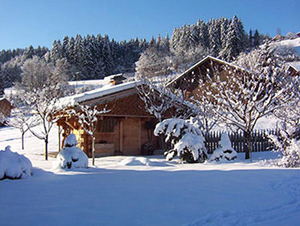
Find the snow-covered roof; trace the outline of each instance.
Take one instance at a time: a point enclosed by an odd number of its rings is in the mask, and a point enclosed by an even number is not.
[[[233,64],[227,62],[223,60],[210,56],[207,56],[201,60],[182,73],[180,74],[172,80],[165,85],[168,86],[172,84],[178,80],[180,78],[190,72],[196,68],[200,65],[207,61],[207,60],[211,60],[217,62],[221,64],[224,64],[234,68],[238,68],[242,70],[244,69],[240,68],[237,66]]]
[[[0,101],[5,101],[10,103],[8,99],[3,96],[0,96]]]
[[[116,74],[108,76],[105,77],[104,80],[109,82],[110,80],[115,78],[118,77],[122,76],[121,72],[120,74]]]
[[[300,70],[300,61],[297,61],[289,63],[289,67],[290,67],[294,68],[298,73]]]
[[[300,54],[300,37],[298,38],[288,40],[284,40],[280,41],[274,43],[274,45],[278,46],[289,47],[294,49],[299,56]]]
[[[67,83],[71,86],[76,86],[91,85],[103,85],[107,84],[107,81],[104,79],[101,79],[97,80],[84,80],[74,81],[70,81]]]
[[[61,108],[69,107],[71,106],[75,106],[82,102],[109,95],[123,91],[134,88],[142,82],[138,82],[134,81],[135,82],[130,82],[124,83],[117,85],[112,85],[110,84],[97,89],[82,93],[71,96],[68,96],[60,99],[58,103],[58,107]]]

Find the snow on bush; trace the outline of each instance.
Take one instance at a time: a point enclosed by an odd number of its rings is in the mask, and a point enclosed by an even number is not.
[[[221,135],[221,139],[219,143],[219,147],[214,151],[210,159],[210,161],[218,161],[225,160],[229,161],[233,160],[237,158],[237,153],[232,147],[232,146],[231,142],[227,133],[222,133]]]
[[[74,134],[70,134],[66,139],[64,143],[64,147],[62,151],[57,155],[57,160],[55,168],[67,169],[82,168],[87,168],[88,166],[88,158],[87,156],[80,148],[76,147],[77,143],[76,137]]]
[[[282,156],[282,158],[278,163],[278,165],[286,167],[299,167],[300,165],[300,129],[298,128],[291,128],[287,129],[283,127],[282,127],[280,131],[277,135],[268,135],[268,136],[274,144],[275,148],[274,151],[276,151],[281,152]]]
[[[32,164],[30,160],[24,156],[10,150],[10,146],[7,146],[4,151],[0,150],[0,180],[8,178],[9,179],[19,179],[28,178],[32,173]]]
[[[188,120],[181,119],[175,118],[171,118],[163,121],[157,124],[153,135],[158,136],[161,134],[165,135],[165,141],[171,144],[173,148],[170,150],[165,152],[166,159],[169,161],[173,159],[176,156],[180,157],[181,161],[185,161],[189,163],[204,162],[207,158],[207,151],[204,144],[204,139],[200,130],[197,122],[192,118]]]

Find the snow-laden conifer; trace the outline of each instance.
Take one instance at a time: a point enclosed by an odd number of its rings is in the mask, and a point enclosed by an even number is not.
[[[88,166],[88,158],[87,156],[80,148],[76,147],[77,143],[76,137],[74,134],[70,134],[66,139],[64,143],[64,147],[62,151],[57,155],[57,160],[55,164],[56,169],[57,168],[66,169],[87,168]]]
[[[181,161],[185,161],[189,163],[204,162],[207,158],[207,151],[203,141],[205,141],[200,130],[197,122],[192,118],[187,120],[176,118],[170,118],[163,121],[157,124],[154,133],[155,136],[164,135],[165,137],[165,142],[169,143],[170,147],[170,150],[166,151],[165,154],[167,161],[172,160],[176,156],[180,157]]]
[[[225,160],[229,161],[233,160],[237,158],[237,153],[233,148],[229,137],[227,133],[222,133],[221,136],[221,140],[219,141],[218,148],[215,150],[210,158],[210,161],[220,161]]]
[[[300,130],[299,125],[297,126],[291,126],[291,124],[288,124],[284,122],[280,124],[279,128],[279,132],[276,134],[269,134],[268,136],[273,143],[274,145],[274,150],[280,152],[282,155],[282,157],[278,163],[280,166],[289,167],[299,167],[300,165]]]

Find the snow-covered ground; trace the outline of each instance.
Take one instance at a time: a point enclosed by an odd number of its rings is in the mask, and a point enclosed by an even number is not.
[[[283,46],[292,48],[296,51],[299,56],[300,54],[300,38],[296,38],[294,39],[288,40],[284,40],[277,42],[275,42],[275,45],[279,46]]]
[[[6,145],[11,145],[11,150],[23,154],[31,160],[33,165],[33,176],[27,179],[0,181],[0,225],[6,226],[61,225],[128,225],[132,226],[155,225],[173,225],[197,226],[208,225],[299,225],[300,219],[300,169],[286,169],[277,167],[273,164],[278,155],[271,152],[253,153],[253,163],[243,160],[244,154],[238,154],[238,160],[227,163],[181,164],[176,161],[166,162],[161,156],[141,157],[106,157],[97,159],[95,167],[73,171],[68,171],[53,169],[52,164],[56,160],[50,156],[49,161],[45,161],[43,155],[44,143],[28,133],[26,134],[25,151],[20,151],[21,143],[19,131],[12,128],[0,128],[0,150],[4,149]],[[57,131],[55,127],[50,137],[50,152],[57,152]]]

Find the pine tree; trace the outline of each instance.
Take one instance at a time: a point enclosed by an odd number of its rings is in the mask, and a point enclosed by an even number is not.
[[[57,42],[56,39],[53,43],[51,51],[51,58],[54,62],[55,61],[62,58],[62,46],[59,39]]]
[[[27,59],[30,58],[32,58],[34,54],[34,48],[31,44],[25,51],[25,53],[24,53]]]
[[[219,56],[224,59],[228,61],[233,61],[239,54],[241,52],[246,49],[246,45],[247,41],[246,40],[247,36],[246,36],[244,31],[242,22],[235,16],[234,16],[228,27],[227,39],[225,48],[222,50]]]
[[[198,27],[199,33],[199,43],[198,43],[201,47],[205,49],[209,49],[209,44],[210,46],[209,39],[209,35],[208,28],[204,21],[200,20],[198,21],[196,26]]]
[[[104,65],[105,65],[103,70],[105,74],[105,76],[111,75],[113,71],[114,65],[112,56],[111,47],[109,41],[109,37],[107,35],[104,37],[103,50],[102,49],[103,57],[103,61]]]
[[[210,55],[217,57],[218,55],[220,51],[222,46],[221,41],[221,36],[220,25],[219,20],[218,20],[212,19],[214,20],[210,20],[208,23],[210,46]]]
[[[261,44],[260,41],[260,35],[257,29],[256,29],[254,33],[253,40],[253,47],[257,47]]]
[[[67,59],[70,64],[75,65],[75,41],[74,37],[71,37],[69,40],[66,50],[66,55]]]
[[[229,24],[228,19],[224,18],[222,18],[219,20],[220,28],[220,37],[221,45],[221,49],[224,49],[226,46],[226,41],[228,30]]]
[[[249,34],[249,47],[252,48],[254,47],[254,37],[253,36],[252,29],[250,29]]]
[[[69,37],[67,36],[66,35],[63,39],[62,46],[62,57],[66,58],[67,57],[67,53],[68,49],[67,51],[69,41]]]

